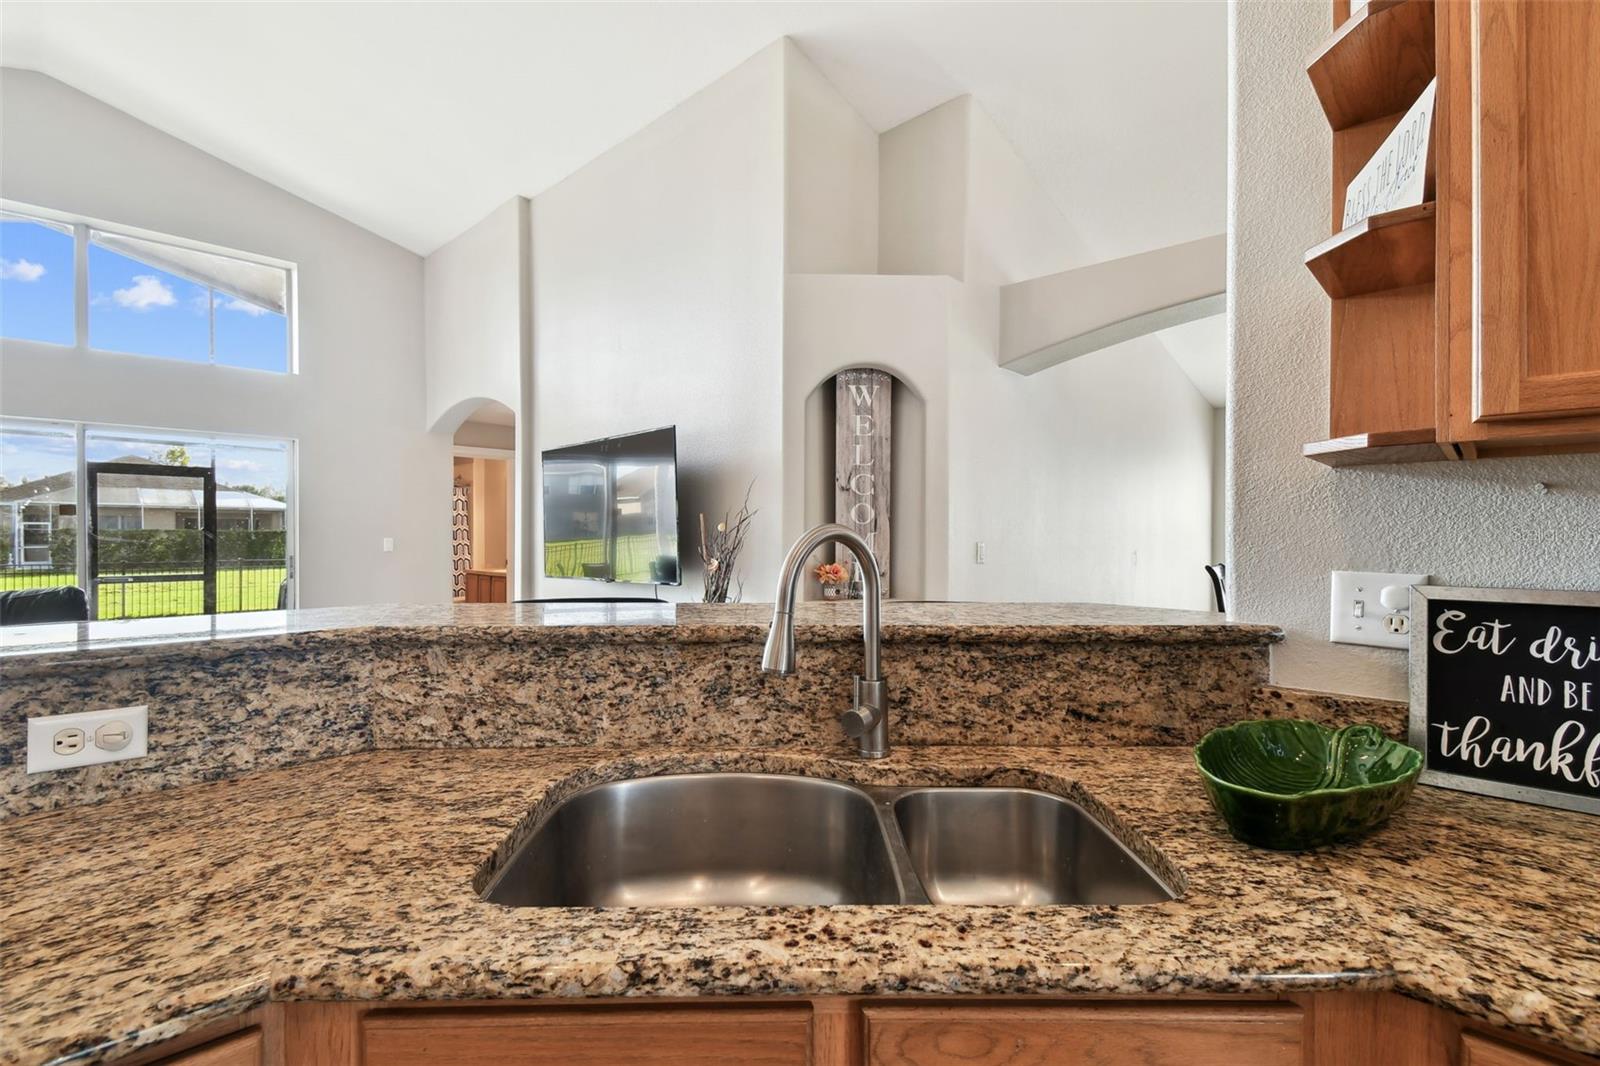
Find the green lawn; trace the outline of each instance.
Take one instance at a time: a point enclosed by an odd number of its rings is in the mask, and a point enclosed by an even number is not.
[[[136,618],[200,614],[204,590],[199,579],[102,585],[99,590],[99,619]],[[220,568],[216,574],[217,612],[227,612],[276,609],[279,585],[285,576],[285,568]],[[77,584],[76,575],[70,572],[32,571],[0,571],[0,592],[23,588],[52,587]]]
[[[552,541],[545,544],[545,574],[555,576],[582,576],[582,564],[599,564],[605,561],[604,542],[597,538],[586,540]],[[656,534],[634,534],[620,537],[617,543],[616,580],[644,583],[651,583],[651,565],[658,553]]]

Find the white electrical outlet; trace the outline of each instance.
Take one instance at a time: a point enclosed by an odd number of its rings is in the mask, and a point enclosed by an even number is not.
[[[30,774],[144,757],[148,752],[148,713],[146,705],[134,706],[43,717],[30,717],[27,721],[26,773]]]
[[[1330,641],[1402,649],[1409,648],[1411,627],[1409,586],[1427,584],[1428,575],[1418,574],[1334,571],[1331,582]]]
[[[975,544],[975,563],[981,565],[987,563],[987,549],[985,541],[977,541]]]

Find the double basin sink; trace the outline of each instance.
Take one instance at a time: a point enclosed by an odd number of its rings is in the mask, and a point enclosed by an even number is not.
[[[874,787],[782,774],[710,773],[659,776],[595,785],[571,796],[540,822],[483,891],[485,900],[509,906],[616,907],[950,904],[978,905],[1135,904],[1172,900],[1175,892],[1082,807],[1052,793],[1009,787]]]

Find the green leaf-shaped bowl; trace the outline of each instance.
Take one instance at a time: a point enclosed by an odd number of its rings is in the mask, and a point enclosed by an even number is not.
[[[1424,760],[1417,750],[1388,738],[1374,725],[1354,725],[1335,730],[1309,720],[1251,720],[1212,730],[1195,748],[1195,760],[1211,800],[1235,837],[1252,845],[1280,850],[1300,850],[1357,838],[1383,823],[1410,797]]]

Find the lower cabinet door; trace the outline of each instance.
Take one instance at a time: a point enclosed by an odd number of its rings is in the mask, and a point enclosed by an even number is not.
[[[872,1066],[1301,1066],[1303,1018],[1299,1007],[1288,1003],[1146,1005],[1114,1003],[1040,1005],[866,1007],[865,1012],[867,1060]]]
[[[1463,1033],[1461,1037],[1460,1066],[1560,1066],[1557,1060],[1523,1049],[1504,1044],[1473,1033]]]
[[[809,1006],[767,1008],[608,1008],[566,1010],[464,1009],[375,1011],[363,1018],[363,1062],[368,1066],[611,1066],[624,1063],[640,1066],[697,1066],[720,1063],[754,1066],[806,1066],[810,1053],[810,1010]]]
[[[263,1037],[260,1029],[253,1028],[229,1036],[162,1060],[157,1066],[263,1066]]]

